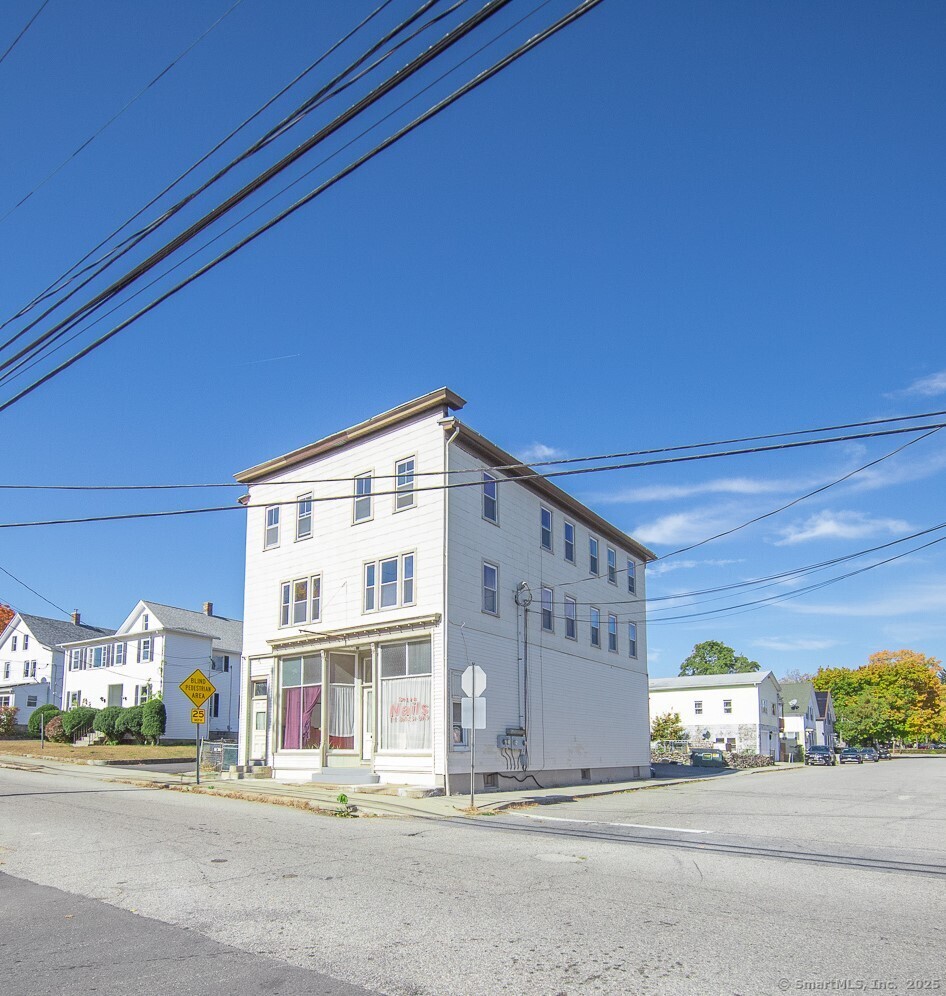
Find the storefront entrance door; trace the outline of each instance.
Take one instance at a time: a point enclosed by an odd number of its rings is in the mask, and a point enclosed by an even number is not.
[[[266,700],[253,702],[252,751],[252,758],[258,760],[266,760],[267,712]]]
[[[373,688],[369,686],[362,686],[362,759],[369,762],[373,757],[374,725]]]

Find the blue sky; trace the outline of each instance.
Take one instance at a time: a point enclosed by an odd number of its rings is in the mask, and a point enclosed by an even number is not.
[[[939,3],[796,4],[607,2],[60,377],[4,413],[5,483],[143,483],[228,480],[234,472],[447,383],[469,400],[465,419],[514,453],[581,455],[671,445],[946,408],[944,241],[944,9]],[[245,0],[170,72],[0,226],[2,313],[9,316],[306,65],[375,4]],[[0,164],[0,216],[83,142],[230,6],[230,0],[51,1],[0,68],[0,127],[7,140]],[[904,646],[946,657],[946,543],[820,591],[756,610],[700,620],[658,622],[661,617],[722,607],[741,598],[652,613],[650,672],[671,675],[696,641],[719,638],[776,671],[859,664],[874,650]],[[58,604],[102,625],[116,625],[140,596],[196,608],[207,598],[225,615],[242,613],[243,522],[239,511],[180,519],[0,531],[0,565]],[[935,436],[812,500],[649,570],[651,596],[732,584],[840,556],[942,522],[946,440]],[[762,514],[901,445],[899,438],[571,479],[573,493],[662,554]],[[118,496],[0,492],[0,522],[221,503],[221,492]],[[469,65],[477,68],[572,5],[554,0]],[[35,0],[10,0],[0,8],[0,50],[37,9]],[[28,611],[51,611],[29,592],[0,575],[0,598]],[[379,138],[465,77],[453,76],[374,133]],[[481,35],[490,38],[535,6],[518,0]]]

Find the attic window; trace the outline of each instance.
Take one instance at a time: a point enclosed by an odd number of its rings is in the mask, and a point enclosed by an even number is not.
[[[146,631],[149,629],[149,614],[144,614],[142,618],[142,629]]]

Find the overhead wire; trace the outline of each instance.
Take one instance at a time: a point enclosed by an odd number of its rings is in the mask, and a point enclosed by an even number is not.
[[[602,0],[584,0],[580,5],[449,95],[331,178],[320,185],[134,314],[0,406],[0,411],[5,410],[83,358],[185,287],[288,217],[452,104],[506,68],[529,51],[600,4]],[[256,189],[287,165],[289,160],[299,155],[323,134],[337,130],[337,119],[314,136],[215,209],[138,267],[119,283],[126,285],[180,245],[214,220],[249,195],[250,188]],[[415,72],[446,47],[458,41],[511,0],[492,0],[485,7],[451,32],[340,117],[349,119],[355,109],[361,109],[391,90],[398,80]]]
[[[47,604],[56,609],[64,615],[68,617],[70,613],[59,605],[37,591],[5,568],[0,565],[0,571],[7,576]]]
[[[17,35],[0,57],[0,65],[4,62],[48,4],[49,0],[43,0],[39,7],[34,13],[26,24]]]

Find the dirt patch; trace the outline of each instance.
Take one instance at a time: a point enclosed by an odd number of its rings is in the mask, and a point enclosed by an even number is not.
[[[0,754],[12,755],[37,760],[71,761],[84,763],[90,760],[125,761],[166,761],[170,759],[196,761],[196,750],[194,746],[101,745],[81,747],[75,747],[70,744],[60,744],[48,742],[42,748],[38,740],[10,739],[0,739]]]

